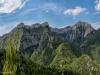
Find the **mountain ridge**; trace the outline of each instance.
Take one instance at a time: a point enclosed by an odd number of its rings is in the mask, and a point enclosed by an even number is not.
[[[14,40],[14,42],[16,49],[18,53],[16,54],[21,55],[26,59],[29,60],[37,64],[44,66],[48,66],[52,68],[61,69],[69,70],[75,72],[73,71],[80,73],[80,71],[85,71],[84,75],[89,75],[90,72],[86,70],[90,67],[92,69],[92,66],[97,69],[99,68],[96,66],[100,64],[100,44],[100,29],[96,30],[90,24],[86,22],[77,22],[75,25],[66,27],[65,28],[57,29],[53,28],[49,26],[48,22],[43,22],[45,23],[38,23],[34,24],[31,26],[26,25],[23,23],[18,24],[12,31],[7,34],[3,35],[5,36],[0,37],[0,52],[2,55],[4,51],[5,52],[7,44],[7,41],[10,39]],[[88,68],[84,66],[82,65],[88,65]],[[94,71],[96,70],[94,69],[92,70]],[[81,67],[78,69],[76,68]],[[89,62],[87,61],[90,60]],[[95,73],[94,75],[96,75]],[[85,74],[86,73],[88,74]]]
[[[91,26],[92,25],[87,23],[87,22],[78,21],[80,22],[78,22],[74,25],[72,26],[68,26],[60,29],[56,29],[49,26],[48,22],[46,22],[39,24],[41,23],[32,24],[32,26],[25,25],[24,23],[21,23],[16,26],[12,31],[7,34],[6,34],[3,36],[2,36],[0,40],[1,43],[0,44],[2,44],[4,42],[1,41],[4,40],[5,41],[8,37],[13,36],[20,36],[20,41],[21,39],[22,38],[26,36],[26,39],[29,39],[29,37],[31,42],[33,40],[31,38],[34,37],[33,39],[36,37],[38,38],[36,38],[37,40],[40,39],[43,34],[47,34],[48,37],[48,35],[52,36],[52,34],[57,35],[57,38],[59,35],[60,39],[64,39],[70,42],[76,42],[74,41],[78,42],[82,41],[87,35],[95,31],[95,29]]]

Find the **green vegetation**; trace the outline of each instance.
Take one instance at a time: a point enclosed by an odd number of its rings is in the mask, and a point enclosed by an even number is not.
[[[3,60],[4,57],[4,62],[3,66],[0,62],[0,68],[2,69],[3,73],[3,75],[13,75],[11,74],[16,75],[99,75],[100,73],[100,66],[99,62],[98,62],[100,58],[99,59],[99,54],[98,54],[100,50],[99,51],[99,47],[93,50],[92,49],[91,56],[87,55],[88,54],[84,54],[79,57],[75,56],[75,54],[73,52],[69,43],[62,43],[58,46],[56,50],[54,50],[50,48],[46,48],[43,50],[38,50],[41,52],[34,55],[33,59],[31,56],[32,61],[28,58],[30,57],[25,58],[27,57],[23,53],[18,50],[18,52],[16,49],[15,40],[11,39],[10,38],[7,42],[6,49],[5,47],[5,52],[3,52],[3,54],[0,59]]]
[[[69,67],[69,69],[70,69],[79,73],[81,74],[79,75],[99,75],[100,73],[100,67],[96,64],[98,63],[93,62],[91,58],[87,55],[83,55],[75,60],[74,61]]]
[[[35,63],[28,59],[25,59],[23,55],[24,54],[20,54],[20,60],[19,61],[20,65],[18,66],[17,75],[61,75],[62,73],[62,71],[61,70],[50,67],[46,66],[39,65]],[[63,75],[79,75],[79,74],[70,70],[64,70],[63,73]]]
[[[4,54],[4,63],[2,67],[1,65],[2,72],[3,70],[3,75],[48,75],[46,74],[51,75],[61,75],[62,73],[62,69],[52,67],[48,66],[38,65],[40,64],[35,63],[29,59],[25,58],[25,55],[21,52],[18,51],[20,50],[17,51],[15,43],[15,40],[13,39],[9,39],[7,42]],[[79,74],[75,72],[70,70],[63,70],[63,75],[77,75]],[[44,50],[43,55],[48,56],[47,58],[48,58],[52,57],[48,55],[50,54],[51,56],[50,51],[51,53],[51,49],[48,48]],[[63,44],[61,45],[62,47],[67,46],[67,44]],[[70,55],[70,53],[68,50],[68,55]],[[66,50],[67,50],[67,48],[63,48]],[[3,58],[2,59],[3,61]]]
[[[62,43],[62,45],[61,43],[57,49],[56,49],[54,58],[53,59],[53,60],[50,65],[54,67],[60,68],[64,68],[64,66],[70,64],[73,60],[75,57],[75,56],[71,50],[71,48],[69,44],[67,43]]]
[[[34,52],[31,57],[30,59],[34,62],[35,60],[35,63],[42,65],[46,65],[50,64],[51,60],[52,62],[53,53],[53,49],[49,48],[45,48],[44,50],[39,50],[38,52]]]
[[[13,75],[11,74],[16,75],[17,66],[16,63],[16,45],[14,44],[14,40],[13,39],[9,39],[7,42],[7,45],[5,49],[5,55],[3,69],[3,75]]]

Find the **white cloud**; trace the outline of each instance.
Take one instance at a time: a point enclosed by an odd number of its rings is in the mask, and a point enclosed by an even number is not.
[[[96,29],[100,28],[100,22],[94,22],[96,23],[92,23],[92,26]]]
[[[95,4],[96,3],[95,9],[98,11],[100,11],[100,0],[96,0]]]
[[[0,13],[10,13],[17,9],[18,8],[22,8],[25,4],[27,1],[28,0],[24,0],[24,2],[21,1],[23,0],[0,0],[0,6],[1,4],[0,9]]]
[[[64,11],[64,15],[68,15],[77,16],[81,14],[82,12],[86,11],[86,8],[83,8],[78,6],[72,9],[68,9]]]

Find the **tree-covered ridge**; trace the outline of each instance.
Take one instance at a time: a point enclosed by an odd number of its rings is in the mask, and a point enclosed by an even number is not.
[[[55,55],[50,65],[54,67],[61,68],[62,68],[66,65],[71,63],[76,56],[74,55],[71,49],[71,46],[67,43],[61,43],[58,47],[55,52]]]
[[[10,39],[7,41],[7,45],[5,49],[4,62],[2,69],[3,70],[0,70],[3,75],[48,75],[46,74],[51,75],[61,75],[62,74],[62,70],[55,68],[50,67],[48,66],[44,66],[37,64],[33,62],[29,59],[25,58],[24,54],[18,51],[17,50],[16,46],[14,42],[16,41],[12,39]],[[70,70],[64,70],[63,73],[63,75],[69,74],[67,75],[74,75],[72,74],[77,75],[79,74]]]
[[[16,47],[14,43],[14,39],[10,40],[6,43],[8,44],[6,48],[5,49],[6,56],[5,54],[4,59],[4,63],[2,68],[3,72],[2,71],[3,75],[11,75],[13,73],[13,75],[28,75],[26,74],[31,75],[48,75],[46,74],[53,75],[62,75],[60,74],[67,75],[99,75],[100,73],[100,69],[99,71],[100,67],[99,64],[98,64],[92,60],[90,56],[86,55],[83,55],[79,57],[76,57],[73,53],[72,51],[71,53],[71,47],[68,43],[64,43],[60,44],[56,50],[55,49],[55,54],[53,59],[50,65],[46,66],[40,65],[35,63],[29,59],[25,58],[25,55],[22,53],[18,51],[17,53]],[[10,72],[11,74],[9,74]],[[9,73],[6,73],[7,72]]]
[[[75,59],[73,63],[71,63],[70,67],[69,65],[69,69],[70,69],[79,73],[81,74],[79,75],[99,75],[100,73],[100,68],[99,64],[98,64],[91,59],[88,55],[82,55],[82,56],[76,59],[76,61]]]

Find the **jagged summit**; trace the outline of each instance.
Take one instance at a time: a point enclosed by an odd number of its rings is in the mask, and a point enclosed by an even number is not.
[[[46,26],[49,26],[48,22],[45,22],[40,25]]]
[[[85,37],[89,34],[95,30],[92,26],[90,26],[92,25],[87,22],[80,21],[78,22],[73,26],[72,25],[72,29],[76,32],[81,32],[79,33],[83,35],[80,36],[84,35],[82,36]]]
[[[49,26],[48,22],[43,22],[45,23],[40,23],[42,24],[38,23],[32,24],[31,28],[32,27],[33,28],[44,27]]]
[[[19,23],[17,26],[18,28],[23,27],[26,25],[23,23]]]
[[[49,26],[48,22],[43,22],[45,23],[37,23],[30,25],[26,25],[23,23],[19,23],[16,28],[24,28],[22,27],[27,28],[33,28],[44,27]]]
[[[84,29],[93,30],[95,29],[91,26],[92,25],[87,22],[79,21],[77,23],[72,26],[67,26],[63,28],[53,28],[53,29],[62,31],[63,32],[67,31],[65,30],[70,30],[70,29],[74,30],[79,29]],[[48,22],[43,22],[45,23],[37,23],[30,25],[25,25],[24,23],[20,23],[16,26],[19,28],[24,27],[30,27],[31,28],[38,27],[43,26],[41,27],[49,26]]]
[[[52,31],[56,32],[63,36],[65,36],[63,37],[69,41],[74,41],[79,40],[79,41],[84,38],[88,35],[95,31],[95,29],[91,26],[92,25],[87,22],[79,21],[77,23],[72,26],[67,26],[63,28],[57,29],[59,28],[52,28]]]
[[[80,21],[78,22],[74,25],[73,26],[69,26],[62,28],[57,29],[59,28],[53,28],[49,26],[48,22],[41,23],[37,23],[30,25],[26,25],[23,23],[18,24],[17,27],[16,27],[10,32],[6,35],[6,38],[5,37],[5,36],[0,37],[6,39],[7,39],[8,37],[9,35],[9,37],[13,35],[13,37],[20,36],[21,43],[23,46],[22,50],[23,49],[24,51],[27,47],[32,45],[33,47],[33,44],[37,46],[38,46],[41,39],[41,42],[44,38],[48,39],[48,38],[52,39],[50,37],[56,34],[57,34],[56,37],[61,37],[61,39],[64,39],[69,41],[70,42],[79,41],[83,39],[92,32],[94,31],[94,28],[92,28],[91,24],[90,24],[86,22],[82,22]],[[23,40],[26,39],[28,40]],[[21,42],[23,41],[24,43]],[[28,41],[29,40],[31,41]],[[25,43],[26,42],[28,43]]]
[[[72,25],[73,29],[82,28],[80,29],[84,28],[82,29],[88,28],[95,29],[91,26],[92,25],[87,22],[79,21],[74,25],[73,26]]]
[[[49,32],[50,31],[55,32],[59,34],[69,41],[71,41],[80,40],[84,38],[91,33],[94,32],[95,29],[91,26],[92,25],[87,22],[79,21],[77,23],[72,26],[67,26],[63,28],[53,28],[49,26],[48,22],[41,23],[37,23],[30,25],[26,25],[23,23],[18,24],[17,28],[23,28],[28,30],[29,32],[30,30],[30,34],[33,30],[34,32],[34,28],[42,28],[40,29],[44,28],[45,31]],[[37,31],[39,31],[38,29]]]

